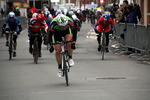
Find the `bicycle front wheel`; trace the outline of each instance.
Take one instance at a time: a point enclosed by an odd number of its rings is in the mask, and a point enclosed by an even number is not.
[[[9,49],[9,60],[13,59],[12,58],[12,40],[10,40]]]
[[[102,60],[104,60],[105,48],[105,38],[101,38],[103,39],[102,42],[102,47],[101,51],[102,55]]]
[[[33,53],[34,63],[37,64],[38,62],[38,58],[39,54],[38,45],[37,39],[36,38],[34,42]]]
[[[69,86],[68,74],[67,63],[66,65],[67,61],[65,57],[65,55],[62,55],[62,60],[63,70],[63,74],[65,77],[67,87],[68,86]]]

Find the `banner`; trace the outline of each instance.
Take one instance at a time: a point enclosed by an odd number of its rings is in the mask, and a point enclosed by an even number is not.
[[[51,2],[60,2],[60,0],[51,0]]]

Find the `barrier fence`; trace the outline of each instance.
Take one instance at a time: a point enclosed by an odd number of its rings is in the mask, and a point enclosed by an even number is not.
[[[116,35],[121,38],[118,39],[118,42],[125,47],[129,48],[133,48],[133,49],[146,52],[150,52],[150,25],[145,26],[141,25],[129,24],[120,23],[116,23]],[[123,33],[124,35],[124,39],[120,37]],[[125,31],[124,32],[125,27],[125,25],[127,30]]]

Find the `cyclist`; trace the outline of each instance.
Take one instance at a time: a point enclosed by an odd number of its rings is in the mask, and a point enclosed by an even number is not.
[[[76,35],[78,30],[79,32],[80,30],[81,24],[79,19],[77,17],[73,12],[74,11],[68,11],[66,15],[67,16],[72,19],[73,23],[74,21],[74,25],[76,28]]]
[[[108,33],[107,35],[106,33],[106,49],[105,47],[106,52],[109,52],[108,47],[109,43],[109,33],[113,33],[114,29],[115,29],[113,20],[112,19],[109,15],[110,14],[106,13],[101,17],[99,19],[94,25],[95,32],[98,33],[97,41],[98,41],[99,46],[98,47],[98,51],[102,50],[101,49],[101,44],[100,46],[101,42],[100,40],[101,38],[101,33],[103,30],[103,28],[105,32]],[[111,24],[111,28],[110,30],[110,26]]]
[[[70,66],[72,67],[74,64],[74,60],[73,62],[72,56],[73,50],[77,49],[76,48],[75,46],[76,38],[75,27],[72,20],[68,17],[63,14],[58,14],[57,17],[54,18],[51,23],[50,28],[49,41],[51,46],[50,49],[51,54],[54,50],[54,48],[55,47],[56,54],[55,54],[58,65],[58,75],[60,76],[62,75],[61,62],[61,53],[60,55],[61,49],[61,44],[55,44],[54,47],[53,47],[52,42],[54,43],[58,41],[60,42],[62,41],[62,37],[64,37],[66,41],[74,40],[73,41],[73,43],[69,43],[67,44],[68,46],[69,61],[68,61]]]
[[[32,53],[32,46],[34,42],[34,36],[33,38],[32,34],[38,33],[38,41],[39,53],[39,57],[43,56],[41,54],[41,49],[42,39],[41,30],[41,26],[44,26],[44,30],[47,34],[48,27],[45,21],[45,18],[42,14],[38,13],[37,12],[36,18],[32,18],[29,23],[28,33],[29,39],[29,51],[31,55]]]
[[[8,40],[10,31],[13,31],[13,38],[14,44],[13,57],[16,57],[16,53],[17,41],[17,37],[20,33],[22,30],[21,24],[18,18],[16,16],[15,18],[15,13],[13,12],[9,12],[8,17],[7,17],[3,26],[2,31],[6,33],[6,46],[9,46],[9,44]],[[19,31],[18,29],[19,26]]]
[[[53,17],[50,13],[49,11],[45,11],[44,14],[46,23],[48,26],[49,28],[50,26],[50,24],[53,19]],[[44,45],[47,45],[47,42],[48,34],[44,34],[43,32],[44,38]]]

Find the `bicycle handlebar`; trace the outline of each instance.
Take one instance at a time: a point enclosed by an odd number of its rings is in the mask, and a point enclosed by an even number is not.
[[[52,45],[59,44],[66,44],[70,42],[74,42],[72,40],[70,41],[60,41],[62,42],[56,41],[56,43],[52,43]]]
[[[34,28],[32,27],[37,28],[45,28],[45,26],[37,26],[29,25],[29,27]]]

